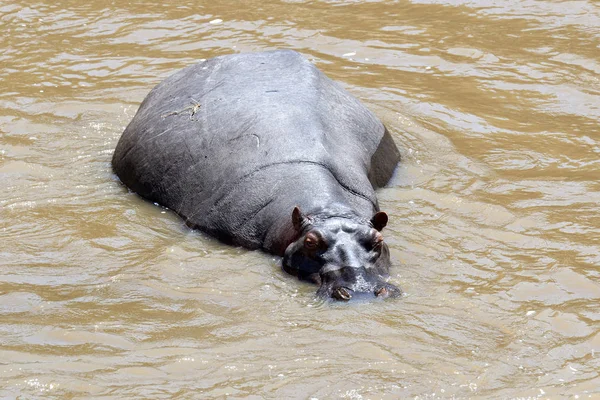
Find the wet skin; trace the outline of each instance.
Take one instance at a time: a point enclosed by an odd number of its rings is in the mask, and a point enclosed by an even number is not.
[[[387,223],[387,215],[380,211],[374,189],[388,183],[400,159],[399,153],[389,133],[379,119],[353,96],[327,77],[297,52],[290,51],[272,51],[217,57],[189,67],[166,79],[149,93],[120,139],[112,159],[113,169],[125,185],[143,197],[174,210],[190,227],[199,229],[227,243],[266,251],[283,257],[283,270],[320,285],[318,295],[346,301],[359,292],[381,297],[397,296],[401,290],[385,282],[390,266],[389,251],[380,233]]]

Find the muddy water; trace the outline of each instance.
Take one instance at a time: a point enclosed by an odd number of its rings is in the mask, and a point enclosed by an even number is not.
[[[344,398],[349,399],[386,398],[600,398],[600,6],[594,1],[512,1],[422,0],[391,2],[289,1],[209,2],[13,1],[0,4],[0,398]],[[390,187],[380,191],[381,206],[392,216],[387,233],[395,264],[391,280],[404,288],[408,296],[398,301],[351,304],[326,304],[314,298],[315,288],[283,274],[275,257],[226,246],[186,228],[178,217],[127,192],[111,173],[109,159],[120,135],[146,93],[165,76],[200,59],[228,53],[288,47],[300,51],[367,104],[387,123],[405,159]]]

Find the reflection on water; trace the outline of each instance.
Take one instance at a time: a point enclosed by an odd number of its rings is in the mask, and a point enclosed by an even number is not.
[[[83,4],[68,1],[0,3],[0,178],[4,189],[0,194],[0,378],[0,396],[150,398],[164,397],[241,398],[594,398],[600,395],[600,219],[598,211],[600,200],[600,10],[594,1],[456,1],[344,2],[340,1],[236,2],[157,4],[141,0],[120,4],[104,1]],[[109,161],[118,138],[148,91],[164,77],[198,60],[226,53],[290,47],[303,53],[360,98],[387,123],[405,157],[392,185],[379,193],[381,206],[392,216],[386,232],[396,264],[392,279],[409,293],[399,301],[348,304],[324,303],[314,298],[314,288],[282,273],[277,258],[226,246],[186,228],[177,217],[126,192],[111,172]]]

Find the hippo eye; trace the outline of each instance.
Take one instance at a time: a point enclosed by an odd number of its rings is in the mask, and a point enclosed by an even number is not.
[[[305,238],[304,241],[304,245],[306,249],[315,249],[319,247],[320,242],[319,238],[316,234],[312,233],[308,233]]]

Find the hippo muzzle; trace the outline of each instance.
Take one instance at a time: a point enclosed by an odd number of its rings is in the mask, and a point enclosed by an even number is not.
[[[345,267],[337,268],[330,266],[325,266],[320,274],[321,285],[317,293],[321,298],[329,298],[340,301],[348,301],[355,298],[394,298],[399,297],[402,293],[399,288],[385,281],[384,278],[371,269],[363,267]]]

